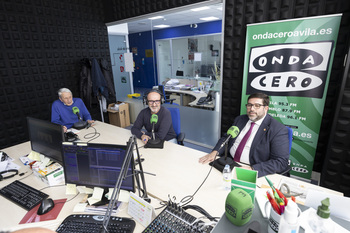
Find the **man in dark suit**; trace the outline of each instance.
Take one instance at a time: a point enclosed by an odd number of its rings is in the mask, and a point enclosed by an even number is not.
[[[258,175],[259,177],[275,173],[280,173],[286,170],[288,166],[289,154],[289,144],[288,129],[268,114],[269,96],[262,93],[257,93],[249,96],[246,106],[247,110],[247,114],[236,117],[234,121],[233,125],[238,127],[240,131],[239,135],[235,138],[231,138],[228,142],[228,151],[235,161],[243,164],[242,168],[254,170],[258,171]],[[227,137],[225,134],[217,143],[212,152],[200,158],[199,162],[204,164],[214,161],[216,156],[224,154],[225,146],[218,150]],[[246,140],[243,138],[249,138]]]

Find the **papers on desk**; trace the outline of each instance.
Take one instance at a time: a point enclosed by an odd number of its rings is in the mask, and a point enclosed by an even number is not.
[[[300,226],[304,229],[305,233],[313,233],[313,231],[309,225],[308,222],[310,213],[312,212],[316,213],[316,210],[312,208],[310,208],[302,212],[300,219]],[[348,233],[350,232],[338,224],[333,221],[334,227],[335,225],[334,232],[339,233]],[[332,215],[331,213],[331,217],[332,219]]]
[[[297,203],[304,205],[309,188],[304,185],[303,182],[298,182],[298,180],[296,179],[286,179],[282,178],[277,188],[284,193],[286,190],[283,188],[281,188],[282,183],[283,184],[287,184],[290,190],[291,194],[295,194],[292,196],[295,196],[296,200],[296,204]],[[288,198],[287,194],[286,197]]]
[[[13,162],[13,159],[7,156],[7,159],[3,161],[0,162],[0,172],[13,169],[18,170],[19,170],[20,166],[19,166]]]
[[[316,190],[309,190],[305,201],[305,205],[313,208],[316,209],[321,205],[321,201],[328,197],[330,201],[330,207],[329,205],[331,216],[336,216],[345,220],[350,221],[350,198],[342,196],[331,194]]]
[[[268,201],[268,199],[266,193],[268,191],[272,189],[270,188],[259,188],[257,187],[255,192],[255,198],[256,202],[260,209],[261,213],[264,218],[267,218],[265,208],[266,204]]]

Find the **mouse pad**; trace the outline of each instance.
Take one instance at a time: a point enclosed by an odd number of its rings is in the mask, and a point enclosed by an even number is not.
[[[36,222],[51,220],[52,220],[56,219],[61,210],[67,199],[57,199],[59,200],[54,200],[54,203],[55,205],[53,209],[47,213],[42,215],[37,215],[37,212],[39,208],[40,204],[34,207],[34,208],[27,212],[27,213],[20,222],[19,224],[31,223]]]

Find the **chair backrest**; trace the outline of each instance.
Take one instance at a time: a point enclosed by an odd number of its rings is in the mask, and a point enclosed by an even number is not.
[[[181,127],[180,110],[177,108],[167,108],[170,112],[171,114],[173,127],[175,131],[176,135],[179,135],[181,131]]]
[[[159,91],[163,93],[164,100],[166,101],[166,96],[165,89],[163,85],[158,85],[158,89],[161,90]]]

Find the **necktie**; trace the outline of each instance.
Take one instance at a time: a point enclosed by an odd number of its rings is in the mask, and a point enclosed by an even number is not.
[[[255,124],[256,123],[252,122],[249,130],[245,135],[238,146],[235,153],[234,160],[234,161],[239,162],[240,162],[241,155],[245,145],[248,139],[249,138],[252,131],[253,127]]]

